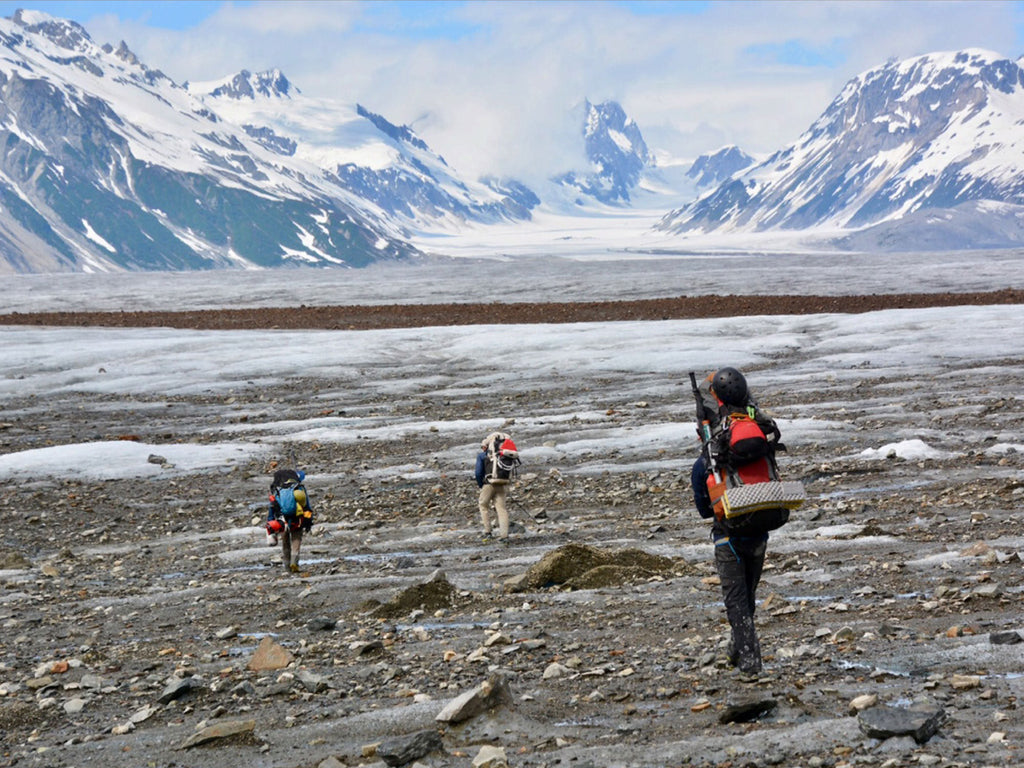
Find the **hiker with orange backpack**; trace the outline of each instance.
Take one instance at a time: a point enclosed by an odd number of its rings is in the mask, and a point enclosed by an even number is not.
[[[483,529],[483,536],[489,539],[492,535],[492,527],[490,507],[493,501],[498,523],[498,539],[507,542],[509,534],[509,518],[506,502],[508,488],[517,475],[517,469],[520,462],[515,444],[508,434],[499,431],[490,433],[481,443],[481,449],[476,458],[475,477],[479,490],[478,506]]]
[[[759,409],[742,373],[731,367],[724,367],[708,376],[698,388],[694,373],[690,376],[697,407],[698,429],[703,451],[692,467],[691,480],[695,505],[701,517],[713,519],[711,534],[715,547],[715,560],[731,631],[728,655],[729,663],[746,675],[755,676],[762,671],[761,650],[754,622],[757,589],[763,568],[769,532],[788,521],[789,511],[804,501],[801,483],[783,483],[779,481],[774,452],[784,450],[777,425]]]

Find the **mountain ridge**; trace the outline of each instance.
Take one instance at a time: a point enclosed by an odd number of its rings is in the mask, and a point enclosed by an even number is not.
[[[821,116],[796,141],[762,162],[665,216],[657,228],[668,233],[753,232],[823,228],[846,230],[836,243],[859,242],[862,247],[902,247],[909,244],[914,227],[901,234],[898,222],[959,209],[959,232],[984,227],[982,220],[970,225],[966,218],[984,219],[990,212],[982,203],[991,202],[1018,207],[1024,204],[1024,72],[1020,64],[988,51],[974,50],[928,54],[875,67],[850,80]],[[935,247],[963,246],[951,230],[948,238],[935,237]],[[996,243],[1004,248],[1023,241],[1009,232]],[[941,215],[930,224],[942,229]]]

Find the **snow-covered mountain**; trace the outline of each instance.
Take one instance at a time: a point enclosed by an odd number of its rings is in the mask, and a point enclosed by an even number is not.
[[[984,50],[932,54],[884,64],[851,80],[819,119],[793,144],[701,196],[698,200],[665,216],[658,228],[673,233],[823,228],[849,231],[840,245],[875,248],[929,247],[934,248],[999,247],[1022,242],[1024,215],[1024,73],[1020,64]]]
[[[638,184],[643,170],[653,164],[653,158],[636,123],[628,117],[618,102],[610,101],[593,105],[588,99],[584,105],[583,135],[586,157],[592,168],[587,172],[570,171],[555,178],[555,182],[600,202],[610,204],[621,204],[630,202],[630,193]]]
[[[353,266],[414,255],[401,230],[379,210],[324,177],[316,165],[272,151],[159,72],[141,63],[123,43],[117,48],[96,45],[80,25],[36,12],[19,11],[11,19],[0,19],[0,138],[5,150],[0,158],[0,271],[29,272],[266,267],[292,263]]]
[[[278,70],[253,74],[245,71],[214,83],[185,83],[185,88],[219,115],[237,125],[272,151],[319,166],[325,179],[373,204],[404,225],[435,227],[449,220],[456,225],[466,220],[486,223],[529,218],[531,210],[539,201],[529,189],[516,182],[490,179],[478,182],[466,182],[409,127],[396,125],[362,106],[306,97]]]
[[[584,151],[589,167],[586,171],[576,170],[562,173],[550,179],[557,191],[544,197],[547,203],[559,197],[571,205],[586,207],[594,203],[621,208],[673,205],[696,196],[697,185],[687,174],[688,163],[659,161],[657,153],[649,148],[637,123],[627,115],[619,103],[611,100],[595,105],[588,100],[583,105],[582,135]]]
[[[526,217],[537,198],[516,182],[466,184],[412,132],[360,107],[348,108],[305,99],[280,72],[239,75],[206,88],[180,86],[144,64],[125,46],[96,45],[80,25],[33,11],[21,11],[0,22],[0,138],[5,150],[0,160],[0,272],[171,270],[229,267],[258,268],[294,264],[349,267],[417,256],[409,241],[409,227],[423,221],[504,220]]]
[[[688,178],[693,179],[698,189],[703,189],[720,184],[735,174],[749,167],[755,163],[755,159],[735,145],[730,145],[713,152],[700,155],[692,164],[686,174]]]

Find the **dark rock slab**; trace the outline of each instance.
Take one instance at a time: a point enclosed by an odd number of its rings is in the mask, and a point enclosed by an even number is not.
[[[772,698],[763,698],[739,702],[729,705],[719,716],[718,721],[723,724],[751,722],[777,709],[777,701]]]
[[[158,703],[162,704],[166,704],[171,701],[178,699],[194,691],[204,687],[201,681],[193,677],[189,677],[179,680],[172,681],[164,688],[158,699]]]
[[[995,645],[1012,645],[1024,641],[1024,637],[1017,631],[992,632],[989,637],[990,644]]]
[[[869,708],[858,714],[858,724],[862,732],[869,737],[883,740],[891,737],[910,736],[919,744],[925,744],[937,731],[947,715],[943,709],[932,706],[919,705],[904,709],[885,706]]]
[[[377,747],[376,754],[389,766],[394,768],[405,765],[421,758],[435,751],[442,750],[443,746],[442,738],[437,731],[428,729],[409,736],[396,737],[384,741]]]

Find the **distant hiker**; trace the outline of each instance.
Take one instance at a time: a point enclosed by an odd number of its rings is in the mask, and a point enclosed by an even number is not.
[[[701,518],[713,518],[711,535],[715,546],[715,560],[731,631],[729,662],[745,674],[756,675],[762,671],[761,650],[754,623],[755,595],[762,572],[769,532],[788,521],[790,510],[800,505],[804,498],[802,483],[779,483],[775,455],[776,450],[786,450],[778,441],[780,434],[775,422],[760,410],[748,389],[745,377],[735,368],[725,367],[708,376],[698,388],[694,373],[689,374],[697,404],[699,433],[702,441],[702,453],[693,466],[691,474],[694,501]]]
[[[313,522],[313,512],[310,500],[304,485],[305,472],[289,469],[283,469],[275,472],[271,483],[266,527],[268,546],[276,546],[280,539],[283,565],[292,572],[299,572],[299,556],[303,534],[311,529]]]
[[[503,432],[492,432],[481,443],[481,449],[476,458],[475,479],[480,490],[478,504],[485,538],[492,536],[492,526],[490,508],[492,500],[497,515],[499,540],[507,541],[509,533],[509,517],[506,504],[506,497],[509,486],[516,477],[519,463],[518,452],[514,443],[509,435]]]

